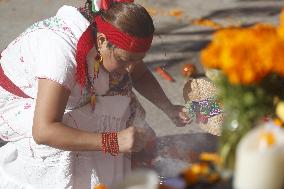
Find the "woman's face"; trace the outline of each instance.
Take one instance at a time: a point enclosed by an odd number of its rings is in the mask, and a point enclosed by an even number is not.
[[[146,54],[145,52],[139,53],[134,53],[123,50],[116,47],[110,47],[107,45],[109,41],[106,41],[100,44],[99,45],[99,50],[101,55],[103,59],[103,65],[105,69],[109,72],[120,72],[122,73],[131,72],[137,63],[142,62],[142,61]]]

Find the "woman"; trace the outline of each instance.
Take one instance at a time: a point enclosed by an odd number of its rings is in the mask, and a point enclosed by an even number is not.
[[[124,175],[130,171],[130,161],[127,153],[140,151],[147,143],[153,140],[154,134],[145,121],[144,112],[131,90],[133,85],[135,89],[152,102],[163,111],[179,126],[184,125],[188,120],[181,111],[181,107],[173,105],[168,99],[157,82],[143,62],[146,53],[150,47],[152,41],[154,30],[152,19],[142,6],[129,2],[114,2],[109,4],[102,2],[102,10],[95,14],[90,14],[88,0],[86,9],[78,9],[68,6],[63,6],[54,17],[35,23],[9,45],[1,54],[1,63],[0,78],[1,82],[0,127],[0,137],[9,143],[0,149],[0,175],[1,179],[0,188],[91,188],[98,184],[103,183],[110,187],[114,187],[115,182],[123,179]]]

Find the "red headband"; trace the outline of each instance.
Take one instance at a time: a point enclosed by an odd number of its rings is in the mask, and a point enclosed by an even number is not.
[[[109,23],[105,21],[100,17],[102,16],[97,16],[96,15],[95,20],[97,27],[98,32],[105,34],[109,42],[116,46],[117,47],[130,52],[144,52],[148,51],[151,45],[153,37],[153,35],[150,36],[145,38],[138,38],[125,33],[121,31]]]

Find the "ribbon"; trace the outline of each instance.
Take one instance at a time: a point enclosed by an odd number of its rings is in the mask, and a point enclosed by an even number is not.
[[[101,10],[108,10],[112,3],[118,2],[127,3],[131,3],[135,1],[133,0],[92,0],[92,10],[93,12],[97,12]]]

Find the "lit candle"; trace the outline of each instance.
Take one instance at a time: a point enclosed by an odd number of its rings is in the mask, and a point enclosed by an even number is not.
[[[240,142],[237,149],[236,165],[235,169],[234,182],[234,189],[283,189],[284,185],[284,148],[283,141],[284,135],[282,130],[271,127],[271,122],[270,126],[263,128],[255,129],[248,133]]]

